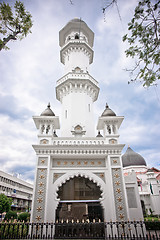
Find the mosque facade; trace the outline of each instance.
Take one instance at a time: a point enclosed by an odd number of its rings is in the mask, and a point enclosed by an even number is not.
[[[107,104],[103,112],[98,120],[97,127],[98,134],[95,134],[94,123],[93,117],[94,113],[93,106],[99,95],[99,90],[98,81],[93,78],[89,72],[89,67],[93,60],[93,50],[94,34],[84,21],[80,19],[74,19],[69,22],[59,31],[60,59],[62,64],[64,64],[64,76],[57,81],[56,88],[56,99],[61,102],[62,109],[61,120],[54,114],[49,103],[46,110],[39,116],[34,116],[33,119],[38,131],[38,142],[33,147],[36,153],[37,162],[32,212],[32,222],[38,222],[75,221],[111,221],[139,220],[143,218],[135,173],[131,172],[124,178],[122,161],[121,156],[124,144],[119,143],[119,129],[124,118],[123,116],[117,116],[110,108]],[[60,130],[62,136],[57,136],[57,130]]]

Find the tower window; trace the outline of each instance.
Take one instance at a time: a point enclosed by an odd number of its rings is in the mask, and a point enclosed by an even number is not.
[[[91,108],[90,110],[90,104],[88,104],[88,109],[90,113]]]
[[[67,110],[65,110],[65,117],[67,120]]]
[[[79,35],[77,33],[75,36],[75,39],[79,39]]]

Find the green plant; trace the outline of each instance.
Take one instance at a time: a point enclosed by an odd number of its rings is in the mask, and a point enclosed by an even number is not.
[[[155,212],[150,208],[149,209],[151,218],[152,217],[155,215],[153,213]]]
[[[17,218],[17,212],[9,210],[6,214],[4,220],[18,219]]]
[[[145,225],[147,230],[160,230],[160,221],[157,220],[159,219],[153,219],[155,218],[150,219],[146,218],[148,219],[145,219]]]
[[[0,213],[7,212],[11,209],[12,199],[7,197],[6,195],[2,194],[0,194]]]
[[[18,215],[18,220],[26,222],[29,221],[30,217],[30,214],[27,212],[25,212]]]

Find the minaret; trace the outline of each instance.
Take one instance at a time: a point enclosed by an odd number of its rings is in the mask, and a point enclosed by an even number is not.
[[[56,92],[56,98],[61,102],[62,106],[61,129],[61,137],[69,137],[73,136],[78,137],[82,136],[91,137],[95,136],[94,128],[93,113],[93,104],[97,99],[99,91],[98,83],[89,73],[89,66],[93,61],[93,46],[94,34],[84,21],[76,18],[67,23],[67,25],[59,32],[59,44],[61,48],[60,53],[60,58],[65,67],[65,75],[57,81]]]
[[[99,91],[98,82],[88,73],[89,67],[93,60],[93,44],[94,34],[84,21],[80,19],[73,19],[60,31],[59,40],[61,48],[60,54],[61,60],[65,67],[65,75],[57,81],[56,92],[56,96],[62,105],[62,113],[61,124],[59,124],[59,119],[51,109],[49,104],[46,110],[39,116],[32,117],[38,130],[38,143],[33,146],[37,156],[37,167],[36,172],[31,221],[36,223],[49,222],[56,222],[60,220],[64,220],[66,225],[68,221],[76,220],[83,221],[95,219],[102,221],[107,221],[111,219],[114,221],[127,221],[128,218],[134,219],[139,208],[129,209],[128,205],[122,166],[121,156],[121,152],[125,144],[118,143],[119,135],[118,130],[124,118],[117,115],[107,106],[98,121],[97,129],[99,132],[96,137],[94,132],[93,109],[93,104],[97,99]],[[55,236],[59,239],[59,231],[55,224]],[[61,137],[57,136],[55,131],[61,129]],[[36,230],[42,233],[45,228]],[[127,191],[133,195],[133,191]],[[93,207],[98,210],[92,211]],[[133,200],[130,194],[129,199]]]

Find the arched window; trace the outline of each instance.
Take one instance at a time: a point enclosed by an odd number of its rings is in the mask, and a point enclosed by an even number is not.
[[[77,33],[75,36],[75,39],[79,39],[79,35]]]

